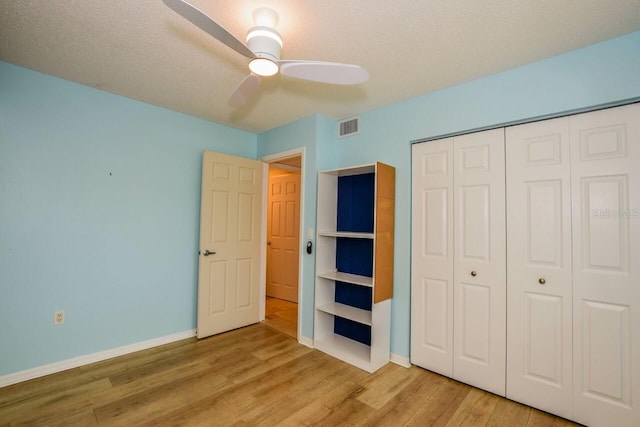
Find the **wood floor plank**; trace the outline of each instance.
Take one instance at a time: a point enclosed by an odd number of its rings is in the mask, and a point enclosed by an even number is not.
[[[404,387],[400,393],[399,393],[388,402],[370,419],[366,423],[366,425],[377,426],[387,426],[391,427],[404,424],[410,420],[414,415],[437,390],[446,382],[446,378],[431,372],[414,368],[421,371],[419,375]]]
[[[196,361],[185,365],[174,367],[165,371],[114,387],[109,388],[92,394],[90,397],[94,408],[101,407],[120,399],[126,398],[163,387],[171,387],[173,383],[183,380],[187,380],[212,369],[205,361]]]
[[[255,357],[256,363],[247,365],[240,370],[234,370],[234,372],[228,375],[230,380],[236,383],[241,383],[267,372],[288,362],[296,359],[310,352],[311,349],[296,344],[296,347],[291,347],[287,350],[268,359],[262,360]]]
[[[259,408],[269,407],[272,403],[281,403],[286,400],[288,405],[296,403],[287,401],[291,393],[301,393],[306,392],[305,386],[315,383],[320,374],[331,377],[331,369],[326,366],[341,366],[318,352],[312,352],[296,360],[280,366],[273,370],[263,374],[259,377],[236,387],[225,398],[232,403],[243,408],[246,418],[257,412],[261,412]],[[304,394],[307,400],[308,395]]]
[[[81,371],[77,368],[73,368],[59,373],[38,378],[0,388],[0,408],[9,405],[14,405],[26,399],[33,399],[45,395],[68,389],[84,383],[93,381],[81,377]]]
[[[448,422],[446,426],[469,426],[486,425],[494,410],[499,400],[499,397],[488,392],[474,388],[471,388]]]
[[[408,426],[445,426],[471,389],[471,387],[453,380],[447,379],[431,396],[406,424]]]
[[[292,413],[298,412],[311,402],[320,400],[327,406],[335,406],[349,396],[359,392],[362,388],[357,384],[348,380],[347,370],[340,363],[333,363],[328,356],[323,355],[319,362],[316,372],[308,371],[292,380],[285,383],[281,383],[276,387],[253,395],[259,404],[243,415],[243,420],[252,425],[275,425],[290,417]],[[337,382],[342,385],[340,396],[335,393]],[[304,395],[304,399],[296,398],[300,395]]]
[[[486,426],[496,427],[505,426],[522,427],[526,427],[528,423],[531,410],[531,408],[520,403],[505,399],[500,399],[497,404]]]
[[[564,419],[545,412],[534,409],[532,409],[528,420],[527,427],[567,427],[578,426],[580,425]]]
[[[287,352],[293,348],[298,347],[298,343],[294,340],[288,337],[276,343],[270,345],[262,346],[252,352],[253,355],[261,360],[267,360],[275,356],[277,356]]]
[[[108,379],[102,379],[90,382],[65,390],[60,390],[50,394],[44,395],[39,395],[32,400],[23,400],[19,404],[6,406],[0,409],[0,422],[7,420],[24,423],[30,420],[32,424],[37,424],[40,419],[47,419],[60,414],[74,414],[78,411],[91,408],[91,397],[94,392],[112,388]]]
[[[110,381],[114,387],[143,379],[165,371],[173,370],[174,368],[198,366],[211,368],[209,364],[198,361],[190,363],[185,358],[181,359],[174,357],[166,357],[170,355],[165,355],[165,357],[159,360],[133,367],[121,373],[109,376]]]
[[[321,352],[301,345],[286,335],[261,323],[201,340],[190,339],[104,361],[0,389],[0,427],[19,425],[74,426],[112,425],[231,426],[369,425],[373,426],[471,424],[482,426],[519,425],[530,427],[553,426],[574,426],[570,422],[490,394],[417,367],[404,368],[390,363],[372,375]]]
[[[352,425],[360,425],[368,419],[375,413],[375,409],[363,403],[355,398],[348,398],[335,407],[330,408],[331,412],[325,417],[313,425],[323,426]]]
[[[266,424],[279,422],[315,399],[325,395],[332,394],[338,382],[347,382],[348,376],[345,366],[324,354],[318,352],[314,352],[303,358],[303,363],[291,363],[278,369],[265,377],[270,379],[270,386],[248,389],[255,403],[247,407],[242,418],[249,423]],[[244,400],[233,402],[238,405],[242,405]],[[234,393],[234,397],[245,397],[238,396]],[[304,395],[304,400],[299,397]]]
[[[298,304],[274,298],[268,297],[266,301],[266,314],[265,319],[262,323],[267,326],[290,336],[295,339],[297,336],[298,312]]]
[[[229,426],[240,421],[240,415],[235,408],[220,395],[214,400],[206,406],[200,405],[187,405],[171,413],[158,418],[151,418],[139,426],[157,426],[161,425],[187,427]]]
[[[285,426],[315,425],[330,416],[334,408],[347,399],[358,394],[363,388],[356,383],[349,381],[343,381],[336,384],[326,393],[322,394],[313,400],[309,401],[305,398],[306,402],[302,407],[285,418],[280,423]]]
[[[369,377],[361,383],[367,389],[357,398],[362,402],[376,409],[380,409],[390,400],[403,390],[405,386],[419,375],[419,368],[415,367],[408,369],[395,364],[387,364]]]
[[[204,396],[208,394],[217,393],[233,385],[227,378],[214,371],[203,373],[174,382],[168,387],[163,386],[135,394],[95,408],[95,415],[100,423],[124,425],[137,425],[147,420],[152,416],[157,418],[189,403],[193,396]]]
[[[36,418],[32,417],[23,417],[25,418],[15,420],[11,425],[13,427],[22,425],[27,426],[65,427],[86,427],[97,426],[98,424],[93,411],[91,408],[81,408],[83,409],[73,411],[69,410],[65,410],[64,412],[52,412],[45,415],[40,415]]]
[[[83,376],[88,376],[94,378],[105,378],[119,373],[123,373],[131,369],[144,365],[152,364],[156,362],[165,360],[167,356],[171,352],[172,348],[179,347],[193,340],[191,339],[176,342],[132,353],[83,366],[78,368]]]

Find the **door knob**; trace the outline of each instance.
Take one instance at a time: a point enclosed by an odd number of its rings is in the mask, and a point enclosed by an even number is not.
[[[543,285],[547,282],[546,281],[544,278],[539,278],[538,282]]]
[[[267,245],[271,245],[271,241],[267,241]]]
[[[475,277],[477,276],[477,272],[476,271],[472,271],[470,274],[471,274],[471,276]]]
[[[207,249],[205,249],[202,253],[204,256],[214,255],[217,253],[214,251],[210,251]]]

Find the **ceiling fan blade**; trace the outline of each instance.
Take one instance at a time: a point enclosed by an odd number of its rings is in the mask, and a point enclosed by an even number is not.
[[[255,92],[259,85],[261,81],[261,77],[255,74],[251,73],[243,80],[235,90],[229,99],[228,105],[232,107],[238,107],[244,104],[251,96]]]
[[[183,17],[224,44],[246,57],[251,58],[255,57],[254,53],[243,43],[230,33],[224,28],[198,9],[190,4],[182,0],[163,0],[166,5]]]
[[[278,63],[282,74],[293,77],[314,81],[326,83],[346,85],[357,84],[362,83],[368,80],[369,76],[368,72],[363,68],[357,65],[317,61],[295,60],[280,60]]]

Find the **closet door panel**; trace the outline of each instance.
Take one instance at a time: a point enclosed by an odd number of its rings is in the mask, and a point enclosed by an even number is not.
[[[570,118],[572,161],[573,244],[574,292],[573,306],[574,344],[574,417],[577,421],[591,425],[640,425],[640,412],[637,407],[640,387],[640,103],[627,106],[578,115]]]
[[[506,286],[505,266],[505,208],[504,129],[496,129],[454,138],[455,229],[454,268],[454,341],[453,378],[500,395],[505,395]]]
[[[412,237],[412,245],[411,348],[411,363],[450,377],[453,376],[453,192],[453,161],[452,138],[428,143],[417,144],[412,147]]]
[[[571,226],[569,118],[561,118],[506,128],[507,207],[507,397],[568,418],[572,416],[572,327]]]

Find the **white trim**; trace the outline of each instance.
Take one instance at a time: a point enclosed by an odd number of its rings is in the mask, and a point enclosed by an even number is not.
[[[303,155],[305,150],[305,146],[296,148],[281,152],[263,156],[260,160],[267,163],[273,163],[279,160],[287,159],[288,158],[295,157],[299,155]],[[301,162],[302,168],[305,164]]]
[[[301,171],[301,167],[293,166],[282,163],[280,163],[276,161],[277,162],[270,163],[270,167],[272,167],[275,169],[292,172],[295,172],[300,173]]]
[[[409,358],[392,353],[390,355],[390,360],[391,362],[406,368],[410,368],[411,364]]]
[[[302,325],[302,311],[304,295],[302,289],[304,266],[304,257],[307,251],[301,249],[306,248],[305,242],[307,238],[304,228],[305,186],[305,177],[306,173],[305,162],[305,148],[304,146],[273,154],[263,156],[260,160],[267,163],[274,163],[280,160],[298,156],[301,156],[300,185],[300,189],[299,236],[299,247],[301,248],[299,256],[298,287],[298,307],[297,334],[300,343],[313,348],[312,341],[309,345],[306,340],[304,343],[301,329]],[[266,225],[267,196],[268,187],[266,188],[263,202],[264,208],[264,220]],[[263,287],[260,291],[264,296],[263,300],[266,300],[266,267],[265,270]],[[266,241],[266,226],[262,231]],[[266,255],[266,245],[265,250]]]
[[[311,339],[300,335],[298,339],[298,343],[302,345],[304,345],[310,348],[314,348],[313,344],[313,340]]]
[[[6,375],[0,377],[0,387],[2,387],[36,378],[70,369],[82,366],[131,353],[190,338],[195,336],[197,330],[193,329],[149,340],[131,344],[83,356],[80,356],[54,363]]]
[[[267,208],[269,177],[269,164],[263,161],[262,203],[260,233],[260,243],[261,247],[260,256],[259,296],[258,309],[259,322],[264,321],[266,317],[266,265],[267,261],[266,246],[267,238],[266,234],[267,226]]]

